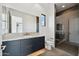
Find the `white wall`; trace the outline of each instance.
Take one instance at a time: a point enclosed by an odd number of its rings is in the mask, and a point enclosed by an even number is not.
[[[2,10],[1,9],[2,9],[0,4],[0,35],[2,34],[2,23],[1,25],[2,21],[2,17],[1,14],[2,14]]]
[[[28,15],[24,15],[23,18],[23,32],[36,32],[36,21],[35,16],[30,15],[26,14]]]
[[[52,38],[53,47],[55,47],[55,9],[54,11],[55,8],[53,3],[52,8],[51,7],[48,15],[48,39],[51,39]]]
[[[0,4],[0,57],[2,54],[1,46],[2,44],[2,17],[1,14],[2,16],[2,12],[1,8],[2,9]]]

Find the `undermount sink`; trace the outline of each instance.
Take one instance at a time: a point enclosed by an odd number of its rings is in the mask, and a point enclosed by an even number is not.
[[[29,33],[25,33],[22,35],[27,36],[33,36],[38,35],[40,34],[35,32],[31,32]]]
[[[25,33],[24,36],[27,35],[32,35],[29,33]]]

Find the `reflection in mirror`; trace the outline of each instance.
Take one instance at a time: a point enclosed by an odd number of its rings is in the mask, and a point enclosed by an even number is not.
[[[2,32],[3,34],[8,33],[8,13],[7,15],[8,9],[6,7],[2,6],[2,29],[3,31]]]
[[[11,28],[12,26],[12,33],[22,33],[23,24],[22,23],[22,17],[12,16],[12,20],[11,18],[12,22],[11,21],[12,25]]]
[[[19,33],[32,32],[39,32],[39,17],[37,17],[33,15],[28,14],[23,12],[21,12],[17,10],[3,6],[1,7],[3,7],[2,10],[3,10],[2,13],[2,26],[3,32],[4,34],[15,33]]]
[[[7,33],[8,32],[7,29],[7,18],[6,20],[7,16],[8,15],[2,14],[2,26],[3,34]]]

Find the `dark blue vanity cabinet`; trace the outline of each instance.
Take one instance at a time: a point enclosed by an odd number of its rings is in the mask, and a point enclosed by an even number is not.
[[[6,45],[5,51],[4,49],[2,54],[4,55],[2,56],[17,56],[15,55],[19,56],[20,54],[20,40],[14,40],[12,41],[6,41],[1,44]]]
[[[37,38],[33,38],[33,40],[32,45],[33,43],[32,48],[33,52],[38,50],[44,48],[44,37],[41,37]]]
[[[3,45],[6,45],[6,49],[4,50],[3,51],[3,56],[25,56],[32,53],[33,52],[39,50],[46,47],[45,46],[44,43],[45,45],[45,40],[44,42],[45,38],[44,36],[41,37],[31,38],[27,39],[15,40],[11,41],[7,41],[3,42]]]
[[[20,41],[21,45],[20,43],[21,55],[22,56],[24,56],[29,54],[32,53],[32,39],[31,41],[32,38],[28,39],[25,39]]]

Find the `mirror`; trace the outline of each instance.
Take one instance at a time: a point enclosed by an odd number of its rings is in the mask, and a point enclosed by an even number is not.
[[[22,21],[23,20],[22,17],[12,16],[11,21],[11,33],[22,33],[23,24]]]
[[[29,32],[39,32],[39,17],[25,13],[21,12],[20,11],[9,8],[8,8],[4,6],[3,5],[3,9],[2,20],[3,18],[2,23],[2,27],[4,35],[6,33],[16,33]]]

